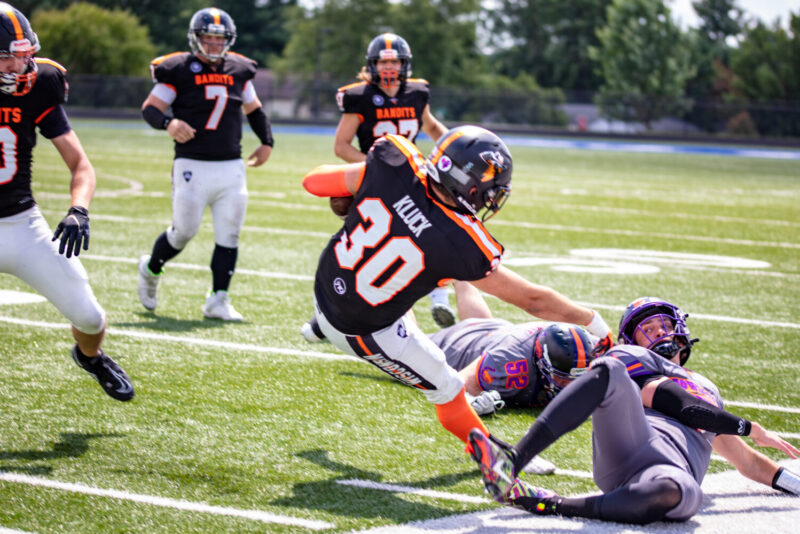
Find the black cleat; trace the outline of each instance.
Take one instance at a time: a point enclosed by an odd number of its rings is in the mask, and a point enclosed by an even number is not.
[[[130,401],[134,396],[134,389],[130,379],[122,368],[110,357],[101,350],[96,357],[88,357],[81,353],[77,345],[72,348],[72,356],[77,364],[95,378],[106,393],[113,398],[120,401]]]

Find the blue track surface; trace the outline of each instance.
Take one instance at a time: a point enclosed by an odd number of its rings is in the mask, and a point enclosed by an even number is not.
[[[512,135],[502,135],[504,141],[510,146],[520,146],[585,150],[633,152],[645,153],[718,155],[723,156],[791,160],[800,161],[800,149],[782,148],[738,147],[701,144],[685,144],[665,142],[573,139]],[[313,126],[275,125],[273,129],[275,133],[324,135],[333,137],[336,127],[328,126]],[[419,138],[426,139],[423,133]]]

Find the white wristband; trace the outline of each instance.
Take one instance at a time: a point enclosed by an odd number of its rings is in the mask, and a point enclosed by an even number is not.
[[[773,488],[797,495],[800,495],[800,476],[782,467],[778,472],[776,477],[772,484]]]
[[[602,339],[609,335],[611,331],[607,324],[597,311],[593,311],[593,315],[592,319],[586,326],[586,330],[593,335],[597,337]]]

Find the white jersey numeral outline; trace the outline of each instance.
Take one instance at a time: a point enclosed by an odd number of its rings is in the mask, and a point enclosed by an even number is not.
[[[367,230],[360,223],[348,237],[346,231],[334,248],[337,259],[341,268],[353,271],[358,265],[355,276],[357,294],[371,305],[376,306],[388,301],[409,284],[424,270],[424,254],[409,237],[392,237],[386,241],[390,231],[392,215],[379,198],[366,198],[356,207],[364,222],[371,222]],[[382,245],[366,262],[358,266],[363,258],[365,248],[373,248]],[[389,277],[379,287],[375,282],[384,276],[388,268],[399,265]]]
[[[0,167],[0,184],[4,184],[10,182],[13,178],[17,171],[17,136],[10,127],[4,126],[0,128],[0,151],[2,154],[2,167]]]
[[[228,97],[228,92],[226,86],[216,85],[207,85],[205,88],[205,98],[208,100],[215,100],[214,107],[209,117],[205,126],[206,130],[216,130],[218,126],[227,103]]]
[[[373,135],[376,139],[388,134],[399,134],[409,139],[414,139],[419,131],[419,123],[417,119],[402,119],[397,121],[397,125],[393,120],[384,120],[377,122],[373,130]]]

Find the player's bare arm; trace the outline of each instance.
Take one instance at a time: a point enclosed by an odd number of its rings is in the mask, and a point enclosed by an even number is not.
[[[166,130],[173,139],[179,143],[184,143],[194,138],[196,130],[183,120],[176,118],[172,118],[167,125]],[[142,110],[145,110],[148,106],[152,106],[162,113],[165,113],[169,107],[169,104],[150,93],[142,105]]]
[[[246,164],[250,167],[258,167],[265,163],[270,157],[272,150],[272,145],[261,143],[249,157]],[[254,100],[242,105],[243,112],[249,119],[252,113],[258,113],[262,108],[262,104],[257,96]]]
[[[475,287],[518,307],[534,316],[547,320],[572,323],[582,325],[589,325],[597,315],[592,310],[579,305],[560,293],[551,288],[535,284],[528,281],[502,265],[486,277],[472,282]],[[594,335],[599,335],[594,332],[590,331]]]
[[[70,131],[51,140],[67,166],[72,176],[70,185],[71,201],[71,206],[78,206],[88,209],[96,187],[96,178],[94,170],[74,130]]]
[[[769,458],[749,446],[741,437],[733,435],[717,435],[712,444],[714,451],[728,460],[743,476],[766,485],[771,486],[780,466]],[[782,451],[792,458],[796,458],[800,455],[800,451],[773,432],[765,430],[757,423],[753,423],[750,436],[757,445],[774,448]]]
[[[334,152],[336,156],[349,163],[356,163],[366,161],[366,155],[351,144],[361,123],[358,115],[354,113],[344,113],[341,117],[335,134],[334,145]]]
[[[430,106],[426,105],[422,114],[422,129],[435,143],[448,129],[439,121],[434,117],[430,110]]]
[[[475,286],[469,282],[455,281],[453,285],[455,290],[457,307],[459,319],[462,320],[473,318],[483,318],[485,319],[492,318],[491,310]]]

